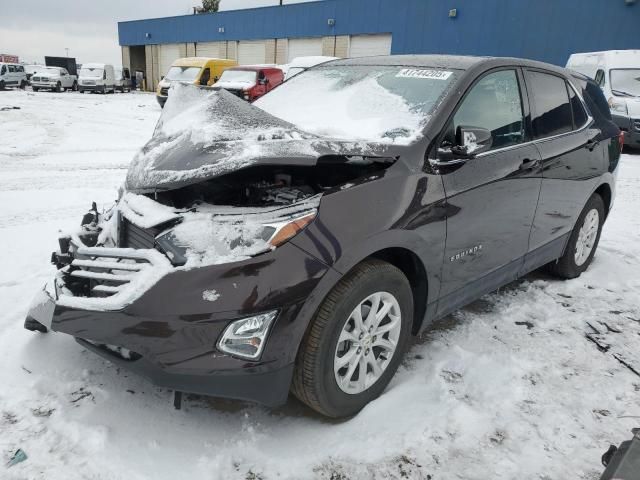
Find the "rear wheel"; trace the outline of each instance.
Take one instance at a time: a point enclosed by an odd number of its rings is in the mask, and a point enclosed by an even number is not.
[[[23,79],[20,83],[20,84],[19,88],[23,90],[26,88],[27,84],[28,83],[24,80]]]
[[[353,415],[382,393],[397,369],[408,344],[413,316],[413,298],[408,280],[400,270],[391,264],[377,260],[368,260],[358,265],[337,284],[320,306],[301,345],[296,365],[292,387],[293,393],[302,401],[315,410],[329,417],[343,417]]]
[[[6,85],[4,81],[5,80],[0,80],[0,90],[5,90]]]
[[[570,237],[564,253],[556,262],[549,264],[548,269],[551,273],[562,278],[570,279],[578,277],[588,268],[595,254],[599,241],[605,217],[605,209],[603,201],[599,194],[594,194],[588,200],[575,225]]]
[[[55,89],[55,91],[59,93],[63,91],[63,89],[61,83],[62,82],[57,82]]]
[[[72,90],[75,91],[79,90],[78,89],[78,85],[76,81],[74,81],[72,86]]]

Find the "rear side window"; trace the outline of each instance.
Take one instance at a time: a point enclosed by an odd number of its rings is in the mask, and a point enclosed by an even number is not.
[[[505,70],[488,74],[475,84],[465,98],[454,116],[452,126],[448,129],[447,140],[453,143],[453,137],[458,126],[477,127],[485,128],[490,131],[492,136],[492,149],[502,148],[524,142],[525,137],[520,90],[517,76],[515,70]]]
[[[576,93],[570,85],[567,85],[568,93],[569,91],[570,102],[573,114],[574,126],[577,129],[585,125],[587,121],[588,117],[583,105],[580,99]]]
[[[527,71],[528,83],[532,94],[533,106],[532,119],[534,138],[543,138],[573,131],[573,117],[565,80],[558,76],[532,71]]]

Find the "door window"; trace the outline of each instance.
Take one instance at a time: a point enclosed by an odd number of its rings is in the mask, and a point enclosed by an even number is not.
[[[8,66],[9,72],[15,72],[16,70],[15,71],[15,66],[11,65]]]
[[[528,84],[530,88],[533,102],[532,123],[535,138],[543,138],[573,131],[573,122],[572,111],[568,96],[566,82],[563,78],[553,75],[532,71],[528,71]]]
[[[472,87],[454,116],[452,124],[448,131],[446,140],[454,143],[455,133],[460,126],[484,128],[490,132],[492,137],[491,150],[522,143],[525,139],[523,114],[520,91],[516,70],[505,70],[489,74],[484,77]]]
[[[0,75],[5,75],[7,72],[6,66],[4,65],[3,64],[0,70]]]

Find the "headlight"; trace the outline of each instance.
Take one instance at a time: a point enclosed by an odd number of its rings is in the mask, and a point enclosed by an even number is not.
[[[234,224],[239,220],[235,219],[230,223],[222,222],[216,223],[215,216],[210,223],[211,242],[215,244],[222,257],[229,257],[227,263],[233,261],[233,256],[253,256],[267,252],[283,244],[292,238],[313,221],[316,216],[316,211],[307,210],[298,217],[277,222],[260,224],[256,228],[248,223],[244,229],[241,224],[234,231]],[[181,266],[186,264],[189,252],[197,255],[208,248],[209,242],[200,236],[196,243],[180,235],[190,231],[195,225],[186,218],[182,223],[156,238],[156,244],[169,258],[174,266]],[[227,232],[227,235],[217,236],[219,232]]]
[[[610,97],[608,103],[610,107],[610,108],[613,112],[620,113],[624,115],[628,115],[628,110],[626,102],[617,100],[614,97]]]
[[[217,344],[218,349],[226,353],[239,357],[252,360],[258,359],[262,353],[269,329],[277,315],[276,310],[234,321],[226,328]]]
[[[316,215],[315,212],[290,221],[273,224],[268,224],[264,226],[262,238],[274,247],[278,247],[296,235],[311,222],[312,222]]]

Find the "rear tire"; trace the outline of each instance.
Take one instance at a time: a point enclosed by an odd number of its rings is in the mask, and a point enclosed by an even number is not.
[[[32,87],[32,91],[37,92],[39,91],[39,88],[37,87]]]
[[[78,85],[76,81],[74,81],[72,86],[72,90],[74,91],[78,91]]]
[[[22,80],[19,87],[21,90],[25,90],[26,86],[27,86],[27,82],[23,80]]]
[[[402,272],[391,264],[378,260],[367,260],[358,265],[340,280],[320,305],[300,346],[292,384],[292,392],[299,399],[313,409],[326,416],[338,418],[354,415],[382,393],[397,370],[408,344],[413,318],[413,298],[410,284]],[[380,315],[368,315],[372,311]]]
[[[57,82],[55,89],[55,92],[59,93],[63,91],[62,87],[61,82]]]
[[[605,205],[599,194],[593,194],[587,202],[574,227],[562,257],[547,266],[548,272],[563,279],[569,279],[578,277],[586,270],[592,261],[598,245],[605,217]]]
[[[3,81],[4,80],[0,81],[0,91],[5,90],[6,86],[5,82]]]

